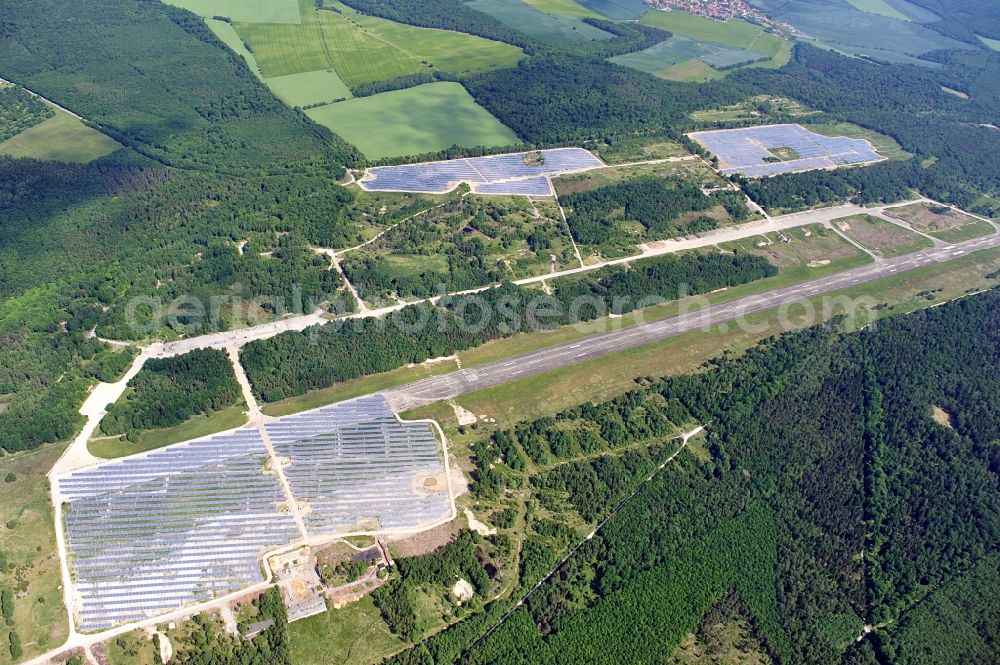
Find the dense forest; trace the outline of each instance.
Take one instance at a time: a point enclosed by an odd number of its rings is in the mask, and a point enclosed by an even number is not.
[[[243,401],[229,358],[223,350],[200,349],[175,357],[149,360],[130,382],[125,397],[109,407],[107,414],[101,421],[101,431],[106,435],[124,434],[130,439],[141,430],[175,426],[195,415],[212,413]]]
[[[715,228],[718,224],[716,219],[705,214],[689,216],[684,213],[707,211],[716,206],[723,206],[732,220],[738,222],[750,216],[743,196],[734,191],[717,191],[705,196],[699,184],[675,182],[654,176],[645,176],[583,192],[561,196],[561,204],[569,210],[567,221],[577,242],[586,245],[603,246],[607,245],[628,246],[643,240],[661,239],[694,234]],[[638,222],[644,229],[640,235],[623,227],[623,223]]]
[[[557,144],[646,133],[660,133],[681,121],[692,111],[731,104],[747,97],[747,89],[742,86],[719,82],[693,85],[666,81],[598,59],[569,55],[556,54],[538,56],[522,60],[516,68],[469,77],[463,82],[475,99],[530,144]]]
[[[290,332],[247,344],[241,351],[241,361],[258,396],[265,401],[275,401],[364,375],[379,373],[477,346],[485,342],[522,332],[567,325],[663,301],[743,283],[773,275],[777,270],[762,257],[735,255],[690,255],[651,258],[636,262],[627,271],[619,267],[605,268],[587,277],[553,281],[554,295],[506,284],[475,294],[442,298],[437,305],[427,303],[413,304],[379,319],[366,318],[336,321],[300,332]]]
[[[841,169],[833,171],[821,170],[782,174],[769,177],[752,179],[734,176],[734,180],[748,196],[765,209],[772,210],[808,208],[823,204],[832,205],[848,200],[859,205],[882,204],[891,203],[912,198],[913,191],[922,185],[922,167],[913,160],[906,162],[883,162],[866,167]]]
[[[593,525],[672,451],[663,434],[691,419],[707,424],[707,438],[693,441],[672,463],[656,474],[519,609],[512,600],[499,600],[392,661],[396,663],[504,662],[571,663],[661,662],[718,602],[740,606],[764,655],[780,662],[867,663],[994,662],[998,659],[996,586],[1000,540],[1000,399],[1000,289],[889,320],[857,333],[839,333],[835,323],[770,339],[740,357],[720,356],[702,373],[644,383],[642,388],[612,402],[585,406],[494,434],[475,446],[477,500],[503,505],[528,482],[540,507],[568,523],[567,509]],[[521,551],[522,589],[528,589],[559,557],[550,550],[557,525],[532,527]],[[513,612],[500,628],[479,640],[509,609]],[[615,443],[605,432],[634,432]]]

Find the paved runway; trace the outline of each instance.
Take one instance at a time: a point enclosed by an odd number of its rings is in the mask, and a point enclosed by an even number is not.
[[[683,333],[705,329],[709,326],[855,286],[867,282],[953,259],[974,251],[1000,246],[1000,233],[986,237],[883,260],[833,275],[815,279],[772,291],[706,307],[676,316],[582,339],[447,374],[425,379],[382,392],[392,409],[399,412],[571,365],[661,340]]]

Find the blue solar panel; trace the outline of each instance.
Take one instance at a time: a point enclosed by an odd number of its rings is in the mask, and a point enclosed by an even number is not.
[[[156,615],[246,587],[263,580],[259,560],[263,551],[297,540],[301,534],[287,508],[287,499],[258,429],[245,428],[74,471],[56,479],[64,507],[64,528],[77,598],[75,613],[81,631],[98,630]],[[400,423],[378,395],[266,422],[266,428],[311,535],[363,530],[417,529],[451,515],[451,498],[445,487],[442,447],[429,423]]]
[[[265,426],[277,454],[291,460],[284,472],[295,496],[308,504],[308,511],[304,518],[310,531],[327,532],[335,531],[416,528],[450,515],[450,498],[440,483],[427,484],[428,479],[441,478],[444,472],[442,449],[435,434],[428,423],[401,423],[392,415],[381,396],[377,395],[270,422]]]
[[[844,137],[829,137],[816,134],[797,124],[776,125],[691,133],[691,137],[718,157],[720,171],[725,174],[737,173],[750,177],[757,177],[785,173],[869,162],[883,159],[867,140]],[[771,161],[775,156],[770,150],[782,147],[792,148],[798,154],[797,158],[786,161]]]
[[[519,194],[533,196],[549,196],[553,193],[546,177],[562,173],[585,171],[600,167],[604,164],[588,151],[581,148],[561,148],[540,151],[542,159],[537,163],[524,157],[538,153],[519,153],[395,166],[370,168],[359,182],[360,186],[371,191],[387,191],[444,193],[450,191],[463,182],[469,183],[476,192],[486,194]]]

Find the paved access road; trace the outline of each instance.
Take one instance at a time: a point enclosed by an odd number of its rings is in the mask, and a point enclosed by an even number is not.
[[[764,293],[709,306],[668,318],[549,347],[536,351],[439,376],[425,379],[383,392],[392,409],[399,412],[486,388],[641,346],[687,332],[706,329],[710,325],[736,320],[751,314],[772,309],[937,263],[944,262],[974,251],[1000,246],[1000,233],[985,237],[884,260],[839,273]]]

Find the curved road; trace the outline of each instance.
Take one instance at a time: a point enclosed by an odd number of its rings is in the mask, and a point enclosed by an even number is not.
[[[687,332],[706,329],[712,325],[853,287],[871,281],[957,258],[970,252],[1000,246],[1000,234],[995,233],[986,237],[879,261],[842,272],[771,291],[701,308],[664,319],[557,345],[475,367],[425,379],[383,392],[392,409],[399,412],[534,375],[648,344]]]

